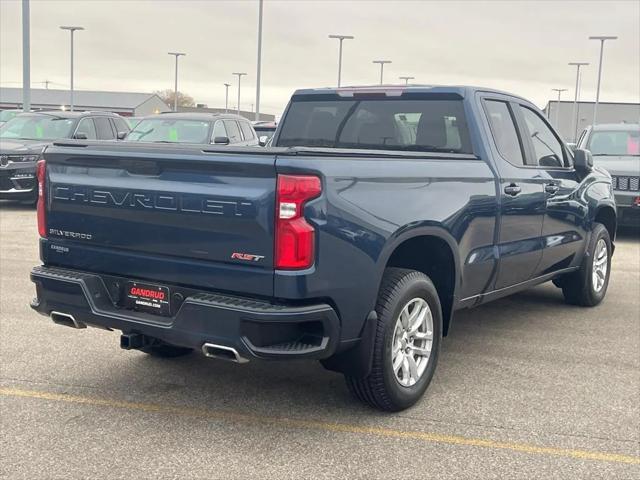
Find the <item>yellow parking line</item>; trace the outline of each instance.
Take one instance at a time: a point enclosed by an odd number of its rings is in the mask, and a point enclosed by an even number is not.
[[[265,416],[191,408],[182,406],[172,406],[107,399],[12,388],[0,388],[0,396],[22,397],[61,402],[134,410],[152,413],[161,413],[227,421],[233,421],[257,424],[269,424],[279,426],[337,432],[372,435],[380,437],[410,439],[433,443],[479,447],[492,449],[507,450],[530,454],[537,454],[567,457],[585,460],[591,460],[632,464],[640,464],[640,457],[604,452],[548,447],[478,438],[414,431],[399,430],[377,427],[370,427],[348,424]]]

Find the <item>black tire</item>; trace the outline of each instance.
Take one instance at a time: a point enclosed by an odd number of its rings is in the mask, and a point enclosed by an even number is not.
[[[190,348],[177,346],[164,343],[159,343],[153,345],[147,346],[140,348],[140,351],[155,357],[164,358],[173,358],[183,356],[189,354],[194,350]]]
[[[605,297],[609,282],[611,267],[612,246],[608,231],[601,223],[594,223],[587,248],[585,253],[581,267],[578,271],[562,277],[559,281],[566,302],[570,304],[590,307],[598,305]],[[596,290],[593,280],[594,258],[596,247],[601,239],[606,244],[607,252],[607,267],[603,285],[600,290]]]
[[[400,411],[412,406],[420,399],[426,390],[434,374],[439,354],[442,335],[442,314],[440,302],[436,289],[430,279],[422,273],[417,271],[397,268],[387,268],[384,274],[377,302],[376,311],[378,317],[373,348],[373,358],[371,372],[367,377],[361,378],[345,375],[346,382],[353,395],[365,404],[384,411]],[[417,382],[411,386],[404,386],[400,384],[392,367],[392,343],[397,319],[405,305],[415,298],[423,298],[430,308],[433,320],[433,341],[430,355],[424,371]]]

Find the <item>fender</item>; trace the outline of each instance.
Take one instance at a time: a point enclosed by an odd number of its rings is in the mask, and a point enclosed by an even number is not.
[[[395,232],[389,238],[379,256],[377,264],[378,286],[379,290],[384,270],[395,249],[404,242],[413,238],[428,236],[436,237],[446,242],[453,254],[455,273],[455,279],[454,292],[450,311],[443,311],[443,334],[445,335],[457,302],[457,294],[460,281],[459,253],[456,241],[441,225],[406,225]],[[375,331],[377,323],[377,315],[375,311],[371,311],[367,317],[362,328],[360,339],[356,346],[345,351],[331,358],[322,361],[323,366],[328,369],[360,378],[368,376],[370,372],[373,356],[373,347],[375,339]]]
[[[613,218],[611,224],[605,224],[610,233],[612,248],[615,250],[614,243],[617,224],[617,208],[613,194],[611,190],[611,184],[600,180],[596,180],[587,184],[583,195],[588,204],[588,217],[585,219],[587,223],[585,229],[590,232],[596,219],[604,209],[612,212]]]
[[[455,273],[455,280],[452,311],[454,310],[457,303],[459,289],[461,280],[460,275],[460,268],[459,247],[457,242],[451,234],[440,224],[426,224],[429,222],[422,222],[418,225],[412,224],[406,225],[397,230],[390,236],[379,256],[377,264],[378,270],[378,291],[381,284],[384,270],[391,256],[397,247],[404,242],[413,238],[425,236],[431,236],[436,237],[446,242],[453,254]]]

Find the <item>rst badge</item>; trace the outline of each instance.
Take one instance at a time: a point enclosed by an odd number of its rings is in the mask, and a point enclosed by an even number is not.
[[[231,259],[247,261],[252,262],[258,262],[264,259],[265,258],[264,256],[244,253],[239,252],[235,252],[231,254]]]

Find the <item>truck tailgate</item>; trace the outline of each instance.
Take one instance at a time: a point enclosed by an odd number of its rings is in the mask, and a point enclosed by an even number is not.
[[[55,145],[46,151],[47,175],[47,242],[68,248],[43,248],[43,258],[50,264],[189,285],[195,284],[225,291],[242,290],[264,295],[273,294],[273,240],[276,175],[275,156],[257,148],[238,151],[207,153],[196,147],[133,145],[124,143],[111,145],[83,144],[76,146]]]

